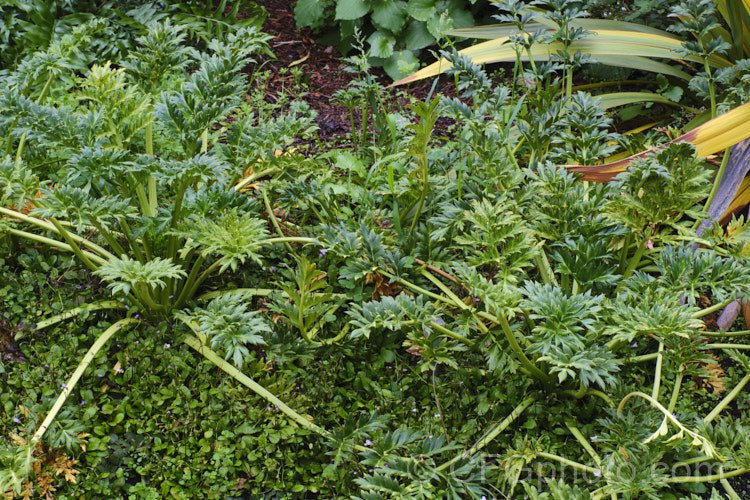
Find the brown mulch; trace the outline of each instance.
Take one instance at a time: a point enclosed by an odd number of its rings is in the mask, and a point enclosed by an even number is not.
[[[291,72],[280,74],[280,69],[296,66],[302,71],[308,84],[308,90],[304,96],[292,96],[301,98],[319,113],[316,122],[320,129],[321,138],[325,140],[337,135],[349,132],[350,127],[347,108],[330,102],[330,96],[339,89],[346,88],[355,75],[344,71],[346,63],[341,60],[341,55],[335,47],[321,45],[315,42],[315,36],[309,28],[297,29],[294,17],[294,2],[281,0],[268,0],[262,3],[269,14],[263,26],[263,31],[275,37],[269,44],[277,59],[267,62],[263,69],[270,69],[272,74],[266,91],[271,95],[265,99],[273,99],[283,92],[288,92],[295,88]]]
[[[266,91],[266,101],[273,102],[283,93],[291,94],[291,97],[303,100],[319,113],[316,122],[319,128],[320,139],[325,142],[340,139],[342,135],[349,134],[351,128],[348,110],[345,106],[331,101],[330,97],[338,90],[347,88],[358,75],[345,71],[347,64],[336,47],[317,43],[315,34],[308,28],[298,29],[294,18],[294,0],[266,0],[259,3],[267,10],[267,17],[263,25],[263,31],[275,37],[269,43],[277,59],[264,62],[263,70],[270,69],[271,75]],[[417,99],[425,99],[432,87],[432,80],[429,79],[398,89]],[[284,72],[279,70],[293,67],[300,68],[308,87],[303,95],[295,95],[294,77],[290,71]],[[455,90],[452,84],[447,78],[441,77],[436,90],[445,95],[455,95]],[[383,88],[393,83],[381,68],[373,68],[370,73],[375,76]],[[406,99],[402,96],[399,100],[401,105],[405,105]],[[391,92],[396,95],[396,89],[382,91]]]

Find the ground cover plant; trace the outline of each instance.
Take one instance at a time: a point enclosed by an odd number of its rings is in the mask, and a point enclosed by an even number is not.
[[[563,20],[558,39],[563,48],[553,63],[518,57],[509,82],[495,81],[463,54],[444,51],[455,96],[434,93],[403,108],[373,77],[365,50],[347,60],[357,78],[335,97],[349,111],[352,132],[332,145],[316,139],[315,112],[303,101],[286,100],[281,109],[266,104],[256,78],[271,39],[252,23],[225,23],[212,39],[193,35],[194,24],[158,18],[145,23],[116,60],[99,60],[99,35],[116,24],[94,16],[38,50],[20,54],[1,75],[0,117],[3,157],[0,163],[0,268],[1,344],[0,489],[9,496],[163,498],[742,498],[746,484],[731,482],[750,471],[750,429],[746,428],[749,330],[718,316],[726,307],[746,299],[750,288],[747,218],[708,211],[733,163],[702,160],[707,134],[715,151],[734,145],[716,126],[744,113],[742,77],[693,96],[689,112],[706,103],[716,118],[693,132],[694,143],[671,141],[679,132],[619,135],[607,110],[618,105],[573,85],[584,55],[574,49],[579,13],[569,3],[544,5],[549,19]],[[611,170],[613,154],[648,150]],[[581,180],[604,168],[609,183]],[[675,116],[674,126],[692,126],[689,117]],[[687,3],[680,22],[690,26]]]

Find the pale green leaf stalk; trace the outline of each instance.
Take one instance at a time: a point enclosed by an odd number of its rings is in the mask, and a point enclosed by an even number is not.
[[[207,346],[203,345],[195,336],[187,335],[184,340],[184,342],[219,368],[236,380],[247,387],[267,401],[274,405],[292,420],[301,426],[314,432],[325,438],[330,438],[330,433],[314,423],[310,420],[296,412],[262,386],[248,377],[235,367],[223,359],[215,353]],[[192,328],[197,327],[189,321],[188,326]]]
[[[98,353],[115,333],[126,327],[141,323],[140,319],[128,318],[119,321],[103,332],[86,353],[76,369],[67,382],[62,384],[62,391],[45,419],[34,434],[30,441],[32,448],[39,442],[61,409],[66,400],[85,371]]]

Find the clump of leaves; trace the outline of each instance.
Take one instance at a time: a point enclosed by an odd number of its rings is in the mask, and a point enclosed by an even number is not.
[[[694,305],[701,294],[710,294],[716,302],[722,302],[739,298],[744,298],[748,293],[748,286],[750,282],[750,273],[744,258],[728,257],[720,257],[716,252],[709,250],[694,251],[688,247],[667,247],[661,252],[656,260],[661,276],[660,281],[665,288],[673,293],[679,293],[688,304]]]
[[[372,451],[363,452],[361,463],[371,468],[371,472],[355,481],[361,489],[360,496],[353,497],[362,500],[370,500],[392,498],[424,499],[439,496],[445,498],[467,498],[478,499],[488,491],[481,485],[480,461],[476,458],[468,458],[454,464],[451,469],[443,470],[436,464],[442,454],[456,450],[456,445],[447,443],[443,436],[426,436],[422,433],[400,428],[379,438],[374,445]]]
[[[550,374],[556,374],[560,384],[569,378],[579,380],[582,387],[588,387],[595,384],[602,388],[606,388],[617,383],[616,374],[619,370],[620,361],[604,346],[598,341],[601,335],[604,317],[607,311],[603,303],[605,297],[593,295],[589,292],[570,296],[565,295],[560,289],[531,282],[522,289],[527,299],[521,303],[522,309],[532,311],[531,318],[537,321],[529,338],[531,342],[528,348],[528,352],[539,355],[538,360],[550,364]]]
[[[225,359],[231,359],[236,366],[241,369],[245,360],[249,358],[249,346],[262,345],[266,343],[264,334],[270,333],[271,329],[256,311],[251,310],[241,294],[227,294],[213,300],[204,308],[195,308],[188,312],[178,312],[178,317],[189,323],[197,325],[196,332],[211,343],[211,348],[225,352]]]
[[[435,319],[437,310],[421,296],[416,297],[405,294],[400,294],[395,297],[384,297],[377,301],[373,301],[354,305],[348,312],[352,319],[352,323],[356,327],[350,334],[355,338],[362,336],[369,338],[373,330],[380,329],[399,330],[405,327],[419,326]]]
[[[518,213],[515,205],[506,195],[492,198],[488,197],[479,201],[473,201],[468,207],[461,203],[453,203],[454,209],[449,217],[435,217],[433,221],[437,227],[431,232],[431,237],[435,239],[448,237],[454,244],[466,254],[465,258],[467,263],[476,267],[484,267],[500,279],[512,283],[518,281],[524,270],[532,265],[538,248],[538,244]]]
[[[331,314],[337,308],[330,305],[332,295],[320,291],[327,288],[326,274],[317,268],[315,263],[308,261],[307,257],[302,255],[297,258],[296,269],[282,269],[281,274],[290,281],[276,285],[284,292],[285,296],[275,296],[269,308],[284,317],[291,325],[298,329],[303,338],[310,343],[313,339],[313,334],[321,328],[326,321],[331,321],[336,318]]]
[[[690,221],[684,217],[700,220],[705,217],[697,204],[708,196],[710,188],[710,172],[703,166],[703,162],[696,159],[694,146],[688,143],[676,143],[668,146],[645,158],[636,160],[628,170],[618,175],[612,184],[613,190],[621,195],[611,197],[611,218],[637,234],[641,234],[653,241],[669,241],[669,235],[676,234],[690,233]]]
[[[553,148],[549,159],[557,163],[568,164],[573,163],[583,165],[591,165],[609,156],[617,147],[611,143],[618,137],[608,131],[612,120],[606,117],[599,100],[584,92],[577,92],[564,102],[565,112],[561,118],[562,131],[552,140]]]
[[[148,297],[152,300],[148,304],[158,309],[154,297],[150,297],[151,290],[158,291],[166,286],[166,279],[175,279],[187,277],[185,271],[169,259],[155,258],[145,263],[140,262],[125,255],[120,259],[115,258],[105,263],[93,272],[107,281],[114,294],[128,295],[133,288],[141,288],[144,298]]]

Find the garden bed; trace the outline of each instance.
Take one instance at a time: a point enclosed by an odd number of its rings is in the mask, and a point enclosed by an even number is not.
[[[565,44],[555,67],[512,60],[492,76],[459,53],[444,52],[455,68],[447,74],[396,88],[356,50],[346,58],[296,26],[291,2],[267,1],[265,21],[252,3],[162,4],[122,7],[106,21],[66,10],[15,12],[17,39],[6,43],[1,97],[0,222],[0,489],[8,496],[71,498],[582,498],[742,498],[749,494],[750,429],[746,428],[750,359],[743,315],[719,330],[716,315],[750,291],[746,222],[726,216],[710,228],[699,225],[721,202],[743,211],[743,165],[705,156],[735,144],[728,137],[746,134],[744,62],[720,77],[722,86],[698,73],[689,87],[677,65],[666,65],[670,80],[633,74],[649,94],[618,94],[616,103],[599,85],[581,88],[582,62]],[[579,12],[551,8],[542,21],[569,20],[553,40],[575,41]],[[17,21],[34,15],[61,23],[40,51],[30,43],[45,34]],[[631,134],[618,133],[632,117],[651,126]],[[740,187],[736,198],[724,188],[733,175]],[[641,110],[614,111],[624,102]],[[719,62],[705,54],[706,68]]]

